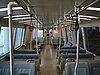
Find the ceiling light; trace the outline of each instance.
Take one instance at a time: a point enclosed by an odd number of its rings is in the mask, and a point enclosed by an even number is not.
[[[88,7],[87,10],[99,11],[100,11],[100,8],[94,7]]]
[[[15,18],[11,20],[23,20],[28,19],[32,19],[34,17],[26,17],[22,18]]]
[[[82,20],[90,20],[92,19],[84,18],[79,18]]]
[[[21,7],[13,7],[12,10],[20,10],[24,8]]]
[[[29,17],[31,15],[14,15],[16,16],[12,16],[12,18],[23,17]],[[9,18],[7,17],[2,17],[5,18]]]
[[[82,11],[85,7],[81,7]]]
[[[13,7],[12,10],[20,10],[24,8],[21,7]],[[8,11],[8,8],[0,8],[0,11]]]
[[[35,20],[24,20],[26,21],[21,21],[18,23],[22,23],[31,22],[38,22]]]
[[[65,20],[68,22],[72,22],[74,20]]]
[[[57,28],[58,26],[59,25],[54,26]]]
[[[80,17],[91,18],[95,18],[95,19],[99,17],[92,16],[80,15]]]

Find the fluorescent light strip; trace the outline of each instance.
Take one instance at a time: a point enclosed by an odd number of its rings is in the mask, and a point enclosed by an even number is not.
[[[12,10],[20,10],[24,8],[21,7],[13,7]],[[8,11],[8,8],[1,8],[0,11]]]
[[[99,17],[92,16],[80,15],[81,19],[82,17],[89,18],[94,18],[95,19]]]
[[[23,20],[28,19],[32,19],[34,17],[26,17],[22,18],[15,18],[11,20]]]
[[[59,26],[56,25],[55,27],[57,28]]]
[[[68,22],[72,22],[74,20],[65,20]]]
[[[31,15],[14,15],[16,16],[12,16],[12,18],[23,17],[29,17]],[[2,17],[5,18],[9,18],[7,17]]]
[[[18,23],[22,23],[31,22],[38,22],[35,20],[24,20],[26,21],[21,21]]]
[[[99,11],[100,11],[100,8],[94,7],[88,7],[87,10]]]
[[[90,20],[92,19],[84,18],[79,18],[82,20]]]

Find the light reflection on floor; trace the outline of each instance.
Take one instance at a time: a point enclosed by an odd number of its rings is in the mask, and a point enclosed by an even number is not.
[[[50,45],[46,45],[42,51],[41,54],[41,75],[57,75],[56,66],[57,65],[56,58],[56,50],[51,48],[51,46]]]

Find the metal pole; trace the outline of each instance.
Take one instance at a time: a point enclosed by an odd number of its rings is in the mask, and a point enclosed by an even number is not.
[[[13,26],[12,21],[12,5],[17,5],[17,3],[15,2],[9,2],[7,8],[8,6],[8,10],[9,22],[9,43],[10,55],[10,75],[14,75],[14,68],[13,55],[13,46],[12,43],[13,45],[12,32],[12,24]]]
[[[79,30],[78,28],[77,35],[77,49],[76,58],[76,62],[74,71],[74,75],[78,75],[77,74],[78,63],[79,59],[78,60],[79,56]]]
[[[38,40],[37,42],[38,34],[38,24],[37,22],[36,29],[36,46],[37,54],[39,53],[38,50],[38,46],[37,44]]]
[[[81,28],[83,41],[84,49],[87,49],[85,36],[84,28],[83,27]]]
[[[58,60],[59,58],[59,54],[61,43],[61,24],[59,24],[59,49],[57,54]]]
[[[23,33],[24,31],[22,27],[21,39],[20,45],[22,46],[23,40]]]
[[[88,5],[86,6],[82,9],[77,12],[79,13],[86,9],[92,5],[98,2],[100,0],[96,0],[94,1]]]
[[[77,11],[78,11],[77,8],[77,0],[75,0],[75,14],[77,18],[76,19],[76,24],[75,25],[76,29],[75,29],[77,32],[77,46],[76,57],[76,61],[74,71],[74,75],[77,75],[78,64],[79,60],[79,27],[78,26],[80,18],[79,17]]]
[[[10,75],[14,75],[14,68],[13,57],[13,53],[12,40],[12,16],[13,15],[9,14],[9,42],[10,54]]]
[[[13,45],[15,49],[16,38],[17,30],[17,28],[15,28],[16,30],[15,29],[14,41],[14,45]]]
[[[26,25],[25,28],[23,35],[23,40],[22,44],[25,46],[26,46],[25,43],[26,39],[25,41],[26,31]]]
[[[61,24],[59,24],[59,49],[60,51],[61,43]]]

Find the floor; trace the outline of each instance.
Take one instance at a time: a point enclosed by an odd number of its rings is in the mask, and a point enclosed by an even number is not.
[[[48,42],[42,50],[41,53],[41,70],[40,68],[41,75],[57,75],[57,67],[56,54],[56,50],[51,47],[53,46],[49,45],[49,44]]]

